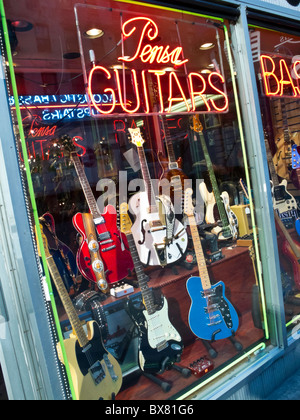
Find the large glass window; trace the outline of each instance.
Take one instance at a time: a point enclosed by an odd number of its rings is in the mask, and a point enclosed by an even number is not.
[[[300,58],[299,53],[300,37],[278,31],[266,30],[250,27],[250,33],[260,99],[270,177],[272,188],[273,203],[278,241],[281,275],[287,325],[292,332],[297,332],[300,299],[299,266],[299,234],[299,202],[300,198],[299,187],[300,116],[299,110],[300,98],[299,82],[300,78]]]
[[[268,336],[260,270],[255,269],[259,257],[249,175],[241,123],[237,115],[238,98],[227,25],[222,19],[111,1],[59,2],[28,1],[16,2],[5,0],[5,4],[17,91],[11,89],[10,103],[15,119],[23,128],[17,142],[21,169],[32,181],[39,222],[36,226],[36,234],[48,284],[53,290],[64,342],[57,343],[62,372],[65,368],[72,397],[79,399],[95,398],[129,400],[177,398],[188,392],[232,363],[248,357]]]

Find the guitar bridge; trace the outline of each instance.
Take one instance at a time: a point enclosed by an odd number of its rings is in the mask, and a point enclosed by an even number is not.
[[[97,361],[90,367],[89,371],[96,385],[99,385],[105,377],[105,372],[100,362],[98,361]]]
[[[157,345],[156,347],[158,352],[162,351],[168,347],[168,342],[166,341],[164,341],[158,344]]]

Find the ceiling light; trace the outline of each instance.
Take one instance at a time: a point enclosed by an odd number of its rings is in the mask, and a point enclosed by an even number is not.
[[[101,29],[95,28],[91,28],[91,29],[85,32],[84,34],[87,38],[94,39],[102,37],[104,35],[104,31]]]
[[[207,69],[203,69],[199,72],[202,74],[210,74],[211,72],[211,70]]]
[[[33,26],[33,24],[27,21],[23,20],[14,20],[16,21],[12,21],[11,24],[14,28],[16,32],[26,32],[32,30]]]
[[[215,46],[213,42],[212,44],[211,42],[209,43],[205,43],[200,46],[200,50],[207,50],[213,48]]]

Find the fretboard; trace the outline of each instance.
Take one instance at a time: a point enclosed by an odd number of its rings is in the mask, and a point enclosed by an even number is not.
[[[188,217],[194,246],[197,262],[203,290],[206,290],[211,289],[211,284],[204,254],[197,226],[196,221],[194,216],[190,216]]]
[[[207,167],[209,173],[209,177],[211,182],[212,188],[215,198],[221,222],[222,222],[223,228],[226,228],[229,224],[226,212],[224,206],[220,197],[220,193],[219,189],[214,172],[212,162],[208,151],[203,133],[201,132],[199,135]]]
[[[142,147],[137,147],[140,162],[142,174],[145,186],[145,190],[147,194],[149,205],[150,212],[158,212],[158,210],[152,185],[151,178],[145,155],[144,148]]]
[[[148,285],[148,278],[145,273],[142,264],[140,260],[133,236],[132,234],[126,234],[130,251],[134,265],[136,274],[138,281],[139,287],[140,287],[144,303],[147,311],[150,315],[156,312],[153,294]]]
[[[271,178],[272,182],[274,187],[277,187],[279,185],[279,181],[278,176],[276,172],[275,167],[273,160],[272,154],[269,145],[268,140],[265,136],[265,144],[267,156],[268,165]]]
[[[71,154],[71,155],[77,174],[84,194],[87,201],[88,206],[92,214],[94,219],[95,219],[101,216],[101,213],[100,213],[93,193],[86,175],[84,167],[80,161],[79,157],[77,156],[76,152],[75,152]]]
[[[174,150],[173,144],[168,125],[166,116],[165,115],[161,117],[162,119],[162,123],[165,135],[165,139],[167,152],[168,156],[169,162],[172,163],[176,162],[176,158]]]
[[[74,307],[64,284],[61,277],[54,260],[52,256],[48,256],[47,261],[50,272],[54,283],[71,324],[72,327],[77,337],[79,343],[82,348],[86,346],[89,342],[82,326],[79,318]]]

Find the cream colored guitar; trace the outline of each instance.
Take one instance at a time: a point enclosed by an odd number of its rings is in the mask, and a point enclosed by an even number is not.
[[[54,260],[49,251],[47,238],[43,230],[43,225],[40,225],[42,234],[43,242],[49,270],[73,329],[73,332],[69,338],[64,340],[64,344],[77,400],[111,400],[120,390],[122,383],[122,373],[121,368],[116,360],[104,347],[100,329],[97,323],[93,321],[87,323],[87,335],[84,329],[70,298]],[[57,350],[60,361],[64,363],[60,344],[57,344]]]

